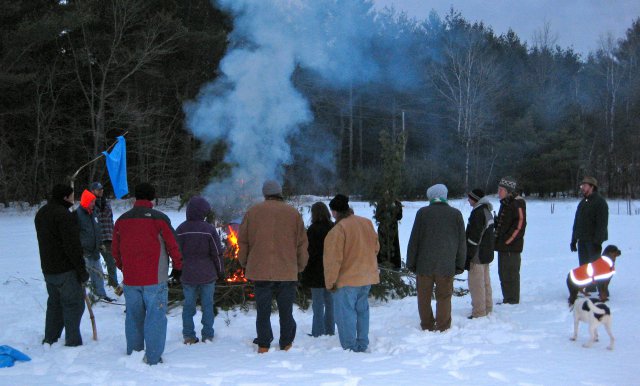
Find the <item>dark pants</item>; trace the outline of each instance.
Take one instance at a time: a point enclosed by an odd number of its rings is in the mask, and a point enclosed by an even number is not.
[[[520,277],[521,255],[520,253],[512,252],[502,252],[498,251],[498,270],[501,287],[503,298],[503,303],[510,304],[518,304],[520,296]]]
[[[257,312],[256,325],[257,337],[254,341],[259,347],[268,348],[273,340],[273,336],[270,319],[272,302],[273,297],[275,296],[279,314],[280,330],[279,347],[283,349],[292,343],[295,337],[296,331],[296,323],[292,315],[293,303],[295,297],[297,285],[297,281],[256,281],[254,284],[254,289]]]
[[[416,279],[418,307],[421,324],[421,329],[432,331],[437,330],[444,331],[450,328],[451,324],[451,300],[453,292],[453,286],[454,276],[422,275],[418,274]],[[431,306],[431,299],[435,285],[436,309],[435,320]]]
[[[84,297],[84,290],[78,279],[75,271],[70,271],[60,274],[44,274],[48,295],[46,315],[45,334],[43,342],[51,344],[57,341],[60,337],[64,327],[65,333],[65,346],[77,346],[82,345],[82,340],[80,332],[80,323],[85,308]]]
[[[117,270],[115,261],[111,253],[112,241],[108,240],[103,242],[105,249],[100,251],[107,268],[108,276],[108,285],[114,288],[118,287]]]
[[[578,240],[577,246],[578,250],[579,264],[582,265],[590,263],[600,258],[602,250],[601,244],[598,244],[590,241],[586,241]],[[591,285],[586,286],[586,290],[593,293],[596,289],[595,285],[591,284]]]

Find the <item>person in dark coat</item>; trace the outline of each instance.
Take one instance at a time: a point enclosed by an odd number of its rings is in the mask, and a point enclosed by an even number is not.
[[[313,319],[311,336],[316,337],[323,335],[334,335],[335,331],[335,326],[332,293],[325,288],[323,257],[323,253],[325,237],[332,228],[333,224],[329,210],[323,202],[315,202],[311,208],[311,224],[307,230],[309,260],[305,269],[302,273],[302,284],[311,289],[312,295],[312,301]]]
[[[113,288],[119,297],[122,293],[122,287],[119,285],[115,260],[111,254],[114,224],[112,207],[104,195],[104,186],[99,182],[93,182],[89,187],[89,191],[96,196],[96,200],[94,210],[100,223],[102,244],[100,248],[100,252],[107,267],[108,277],[108,285]]]
[[[503,300],[500,304],[518,304],[520,299],[520,277],[521,255],[523,249],[526,224],[526,202],[517,192],[517,181],[511,177],[504,177],[499,181],[498,194],[501,203],[497,219],[495,234],[495,249],[498,253],[498,268]]]
[[[450,206],[447,201],[448,190],[444,184],[437,184],[430,187],[427,191],[427,197],[430,202],[429,206],[419,209],[416,215],[408,246],[407,257],[407,268],[412,272],[416,273],[418,308],[422,329],[432,331],[444,331],[450,328],[452,320],[451,315],[451,300],[453,293],[453,283],[455,275],[463,273],[466,259],[466,242],[464,221],[460,211]],[[431,301],[435,285],[436,314],[434,319]]]
[[[492,213],[492,206],[482,189],[473,189],[468,195],[468,202],[473,208],[467,224],[466,232],[468,283],[472,304],[472,313],[469,318],[483,317],[492,312],[493,306],[489,264],[494,260],[494,219]]]
[[[571,252],[578,252],[579,262],[580,265],[587,264],[596,260],[600,257],[602,249],[602,243],[608,239],[608,206],[606,200],[598,193],[598,181],[593,177],[588,176],[583,178],[580,188],[584,197],[578,205],[575,216],[570,247]],[[596,287],[592,285],[587,287],[587,291],[595,291]]]
[[[190,199],[186,211],[186,220],[176,230],[178,244],[182,252],[183,261],[182,272],[179,278],[182,284],[184,296],[184,301],[182,314],[183,328],[182,332],[185,344],[193,344],[199,341],[195,333],[193,318],[196,312],[196,301],[199,296],[202,313],[201,323],[203,327],[201,333],[203,343],[214,339],[214,308],[215,280],[224,277],[223,249],[217,232],[212,224],[208,223],[205,219],[211,210],[211,206],[204,197],[196,196]]]
[[[85,267],[80,239],[77,217],[68,210],[74,204],[74,196],[73,189],[67,185],[55,185],[48,201],[36,214],[34,221],[37,235],[42,271],[45,279],[48,295],[45,326],[45,334],[42,343],[54,344],[59,338],[65,329],[65,346],[77,346],[82,345],[82,338],[80,332],[80,324],[85,305],[83,284],[90,278]]]
[[[84,190],[81,197],[80,205],[76,210],[80,231],[80,238],[86,265],[90,276],[91,282],[90,287],[94,295],[101,299],[110,302],[115,300],[107,296],[104,284],[104,275],[100,259],[100,249],[102,246],[102,233],[99,221],[95,211],[94,212],[96,196],[87,190]]]
[[[388,261],[393,269],[400,270],[402,266],[398,227],[398,223],[403,217],[401,201],[395,200],[391,205],[387,205],[382,201],[378,202],[375,212],[375,218],[378,225],[378,235],[380,243],[380,250],[378,254],[378,263],[381,264]],[[390,217],[387,219],[384,217]]]

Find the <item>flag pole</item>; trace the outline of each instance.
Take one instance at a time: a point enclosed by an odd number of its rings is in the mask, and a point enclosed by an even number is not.
[[[98,160],[102,157],[104,157],[104,153],[102,153],[90,161],[84,164],[78,169],[75,172],[70,178],[70,184],[73,189],[75,180],[82,169]],[[118,142],[117,140],[107,148],[107,152],[113,148]],[[128,130],[121,135],[120,136],[124,137],[128,134]]]

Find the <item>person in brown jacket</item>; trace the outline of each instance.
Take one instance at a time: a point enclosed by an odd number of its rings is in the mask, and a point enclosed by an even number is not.
[[[266,200],[249,208],[241,223],[238,236],[239,250],[238,258],[240,264],[245,270],[245,277],[254,282],[254,290],[257,312],[256,325],[257,337],[253,342],[258,345],[258,353],[268,353],[273,337],[270,320],[272,298],[275,296],[279,312],[280,328],[279,346],[281,350],[289,350],[295,337],[296,323],[292,314],[293,303],[296,293],[298,273],[304,271],[308,258],[307,248],[308,244],[303,220],[299,212],[284,201],[280,184],[274,180],[267,180],[263,185],[262,192]]]
[[[377,260],[379,248],[378,236],[370,220],[353,214],[348,205],[348,197],[338,194],[331,200],[329,205],[336,223],[325,239],[324,246],[324,264],[325,284],[327,289],[333,292],[334,308],[334,316],[338,329],[339,339],[343,349],[358,352],[363,352],[368,348],[369,312],[368,296],[372,284],[379,284],[379,274]]]

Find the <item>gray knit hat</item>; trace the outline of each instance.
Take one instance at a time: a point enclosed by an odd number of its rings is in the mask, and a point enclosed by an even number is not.
[[[446,200],[447,199],[448,191],[447,187],[443,184],[437,184],[428,188],[426,193],[427,197],[429,200],[438,199],[442,199]]]
[[[262,192],[265,197],[268,196],[281,196],[282,194],[282,188],[280,184],[276,181],[274,180],[269,180],[265,181],[262,188]]]

